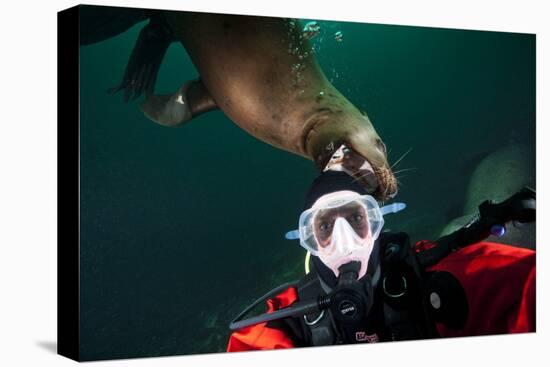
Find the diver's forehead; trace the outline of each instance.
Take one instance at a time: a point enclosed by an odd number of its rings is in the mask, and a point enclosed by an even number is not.
[[[335,202],[339,200],[343,200],[342,201],[351,199],[362,196],[358,193],[353,191],[347,190],[341,190],[343,191],[338,191],[326,194],[317,199],[311,208],[318,208],[326,205],[332,202]]]
[[[333,208],[320,209],[318,210],[314,220],[316,221],[323,220],[335,220],[336,217],[341,217],[346,218],[351,215],[358,215],[366,216],[366,211],[363,205],[357,202],[351,201],[344,205]]]

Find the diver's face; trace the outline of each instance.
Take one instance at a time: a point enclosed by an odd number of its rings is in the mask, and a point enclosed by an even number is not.
[[[332,240],[334,226],[337,218],[345,219],[359,237],[364,238],[368,235],[368,228],[367,215],[363,206],[356,202],[352,202],[337,208],[325,209],[319,211],[314,220],[315,235],[318,240],[321,247],[325,247],[329,246]]]
[[[377,203],[372,197],[348,191],[339,191],[327,194],[318,199],[312,207],[314,215],[310,223],[312,227],[311,231],[314,235],[316,248],[314,250],[315,255],[338,277],[340,267],[345,264],[354,261],[362,263],[358,275],[359,279],[367,273],[369,260],[379,228],[375,226],[380,220],[376,211]],[[374,216],[369,218],[369,213]],[[374,212],[370,210],[371,206]]]

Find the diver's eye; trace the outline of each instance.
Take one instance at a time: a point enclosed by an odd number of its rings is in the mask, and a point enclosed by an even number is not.
[[[356,214],[352,216],[352,222],[356,224],[361,223],[363,220],[363,216],[359,214]]]
[[[319,225],[319,229],[323,232],[325,232],[329,230],[330,226],[328,223],[322,223]]]

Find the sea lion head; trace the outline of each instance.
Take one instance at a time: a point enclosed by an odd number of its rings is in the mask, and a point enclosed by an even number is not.
[[[326,170],[333,166],[339,165],[347,173],[353,177],[372,195],[378,200],[383,201],[393,197],[397,194],[397,181],[388,162],[386,147],[367,116],[362,114],[358,114],[352,118],[340,118],[329,113],[319,116],[314,121],[310,122],[304,138],[304,147],[308,154],[312,158],[319,169]],[[341,155],[338,150],[344,145]]]

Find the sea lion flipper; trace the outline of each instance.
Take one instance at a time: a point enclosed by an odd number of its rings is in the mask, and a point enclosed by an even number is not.
[[[179,126],[192,119],[191,109],[187,97],[187,91],[191,83],[192,82],[188,82],[179,88],[177,92],[171,95],[150,95],[140,104],[140,108],[149,119],[161,125],[171,127]]]
[[[131,99],[135,99],[144,93],[148,96],[153,93],[159,68],[166,52],[173,39],[172,33],[164,21],[161,16],[151,17],[150,22],[142,29],[130,56],[123,78],[120,84],[116,87],[109,89],[109,93],[115,93],[120,91],[124,91],[124,99],[126,102]]]
[[[149,119],[161,125],[170,127],[179,126],[197,116],[201,114],[219,108],[200,79],[187,82],[183,85],[172,95],[150,95],[140,104],[140,108]]]

